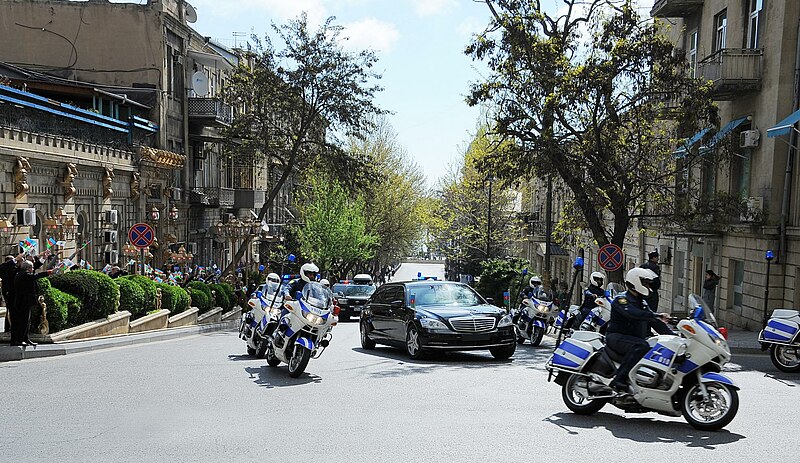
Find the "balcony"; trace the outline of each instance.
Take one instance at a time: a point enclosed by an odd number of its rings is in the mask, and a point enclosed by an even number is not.
[[[235,189],[234,204],[234,208],[256,209],[260,209],[263,205],[265,201],[265,191],[261,190],[247,189]]]
[[[217,207],[230,208],[234,206],[234,189],[215,187],[197,187],[189,191],[189,203],[192,205],[198,205],[210,207]]]
[[[191,122],[200,124],[210,127],[218,127],[227,126],[231,124],[233,117],[233,112],[231,107],[216,99],[192,97],[188,99],[188,114]]]
[[[650,13],[652,17],[662,17],[666,18],[673,17],[685,17],[690,16],[703,7],[704,0],[656,0],[652,8]]]
[[[744,92],[761,90],[762,81],[763,49],[733,49],[722,49],[707,57],[698,63],[698,77],[713,81],[712,94],[715,100],[731,100]]]

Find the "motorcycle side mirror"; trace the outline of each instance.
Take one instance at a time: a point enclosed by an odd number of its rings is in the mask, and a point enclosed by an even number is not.
[[[262,298],[263,296],[263,295],[262,291],[258,290],[256,293],[257,297]]]

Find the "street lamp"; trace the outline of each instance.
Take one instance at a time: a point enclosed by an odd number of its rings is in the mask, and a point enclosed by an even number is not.
[[[176,206],[172,206],[172,207],[169,212],[169,218],[174,221],[178,219],[179,212]]]
[[[770,268],[771,262],[774,258],[774,254],[772,250],[767,250],[765,256],[767,263],[766,277],[764,305],[763,317],[762,324],[766,327],[768,320],[768,315],[769,293],[769,286]]]
[[[160,214],[159,209],[155,206],[157,205],[153,205],[150,212],[150,216],[152,220],[152,221],[157,222],[160,218]]]

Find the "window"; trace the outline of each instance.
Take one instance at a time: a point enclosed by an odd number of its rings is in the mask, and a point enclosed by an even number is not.
[[[760,14],[763,7],[763,0],[748,0],[748,13],[747,36],[747,41],[746,43],[748,48],[759,48],[760,22]]]
[[[689,65],[690,73],[691,77],[696,77],[697,61],[698,34],[697,29],[691,31],[689,35],[688,52]]]
[[[732,278],[733,283],[732,290],[733,295],[732,302],[732,306],[735,308],[741,308],[743,301],[743,290],[744,268],[744,263],[745,262],[731,259]]]
[[[715,52],[726,48],[727,20],[727,10],[723,10],[723,11],[716,15],[714,21],[715,32],[714,43],[714,50]]]
[[[714,195],[715,191],[716,175],[716,165],[707,161],[703,163],[701,174],[701,207],[707,205]]]
[[[730,164],[730,194],[745,197],[749,196],[750,171],[751,167],[751,157],[752,149],[746,148],[739,148],[736,143],[733,148]],[[743,130],[747,130],[751,127],[747,125]],[[738,137],[734,137],[734,140],[738,140]]]

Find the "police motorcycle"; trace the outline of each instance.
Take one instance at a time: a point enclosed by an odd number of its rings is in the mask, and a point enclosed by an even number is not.
[[[333,297],[331,291],[319,283],[313,281],[306,284],[302,292],[295,293],[295,300],[284,302],[277,325],[272,335],[267,338],[266,359],[269,366],[276,367],[282,362],[287,363],[290,377],[297,378],[302,374],[311,358],[318,358],[327,347],[332,339],[331,330],[338,323],[338,318],[334,313]]]
[[[604,333],[604,327],[610,319],[611,313],[611,303],[616,296],[624,291],[624,287],[618,283],[609,283],[605,292],[605,296],[596,298],[595,301],[596,307],[593,308],[581,323],[578,329],[582,331],[591,331]]]
[[[242,315],[239,330],[239,337],[246,342],[248,355],[263,359],[267,348],[267,338],[277,325],[283,302],[283,298],[281,294],[280,277],[274,273],[269,273],[266,284],[251,296],[248,302],[249,311]]]
[[[796,310],[784,309],[775,309],[766,326],[759,334],[759,340],[763,350],[770,349],[770,358],[773,364],[781,371],[791,373],[800,372],[800,312]]]
[[[575,413],[583,415],[593,414],[609,403],[629,413],[655,412],[670,416],[683,416],[690,425],[700,430],[718,430],[729,424],[737,413],[739,404],[738,387],[732,380],[720,373],[722,366],[730,360],[731,352],[724,336],[725,328],[718,329],[715,318],[699,296],[691,295],[688,300],[693,308],[690,318],[677,322],[677,335],[658,335],[648,339],[651,349],[630,372],[630,393],[615,392],[609,386],[624,356],[605,347],[604,337],[598,333],[577,331],[555,349],[546,366],[551,375],[556,374],[555,382],[562,386],[562,398],[566,406]]]
[[[539,346],[541,342],[556,308],[546,292],[542,292],[536,296],[525,298],[512,316],[512,320],[514,320],[518,344],[523,344],[525,340],[529,340],[533,346]]]

